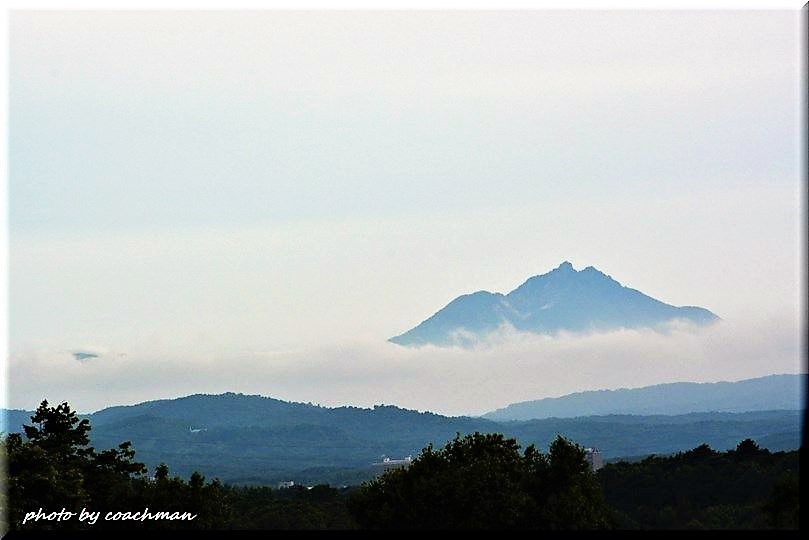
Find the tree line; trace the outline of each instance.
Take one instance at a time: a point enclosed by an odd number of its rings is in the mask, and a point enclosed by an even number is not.
[[[407,468],[393,469],[362,485],[338,489],[327,485],[278,489],[262,486],[229,486],[195,472],[187,479],[171,475],[166,463],[150,471],[135,459],[135,451],[127,441],[114,448],[100,451],[89,445],[90,422],[79,418],[66,402],[53,407],[43,400],[22,433],[6,434],[1,443],[5,465],[0,492],[5,530],[50,529],[300,529],[525,529],[798,528],[798,451],[770,453],[748,438],[731,451],[718,452],[705,445],[671,456],[652,456],[641,461],[610,463],[596,473],[591,470],[582,447],[558,435],[545,454],[532,445],[522,450],[516,440],[497,434],[459,435],[439,449],[428,444]],[[186,513],[195,517],[190,520],[128,520],[104,519],[106,515],[140,516],[147,507],[149,512]],[[73,519],[58,521],[31,517],[42,508],[39,516],[64,509],[74,512],[84,509],[100,514],[96,521]]]

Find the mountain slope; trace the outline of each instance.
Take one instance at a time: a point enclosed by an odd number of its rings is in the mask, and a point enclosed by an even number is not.
[[[503,325],[508,325],[519,331],[550,335],[560,331],[598,331],[622,328],[654,327],[676,319],[682,319],[698,324],[705,324],[718,320],[717,316],[706,309],[692,306],[677,307],[661,302],[634,289],[628,288],[591,266],[577,272],[569,262],[563,262],[559,267],[543,275],[534,276],[506,295],[482,291],[458,297],[432,316],[407,332],[388,340],[403,346],[435,345],[439,346],[470,345]]]
[[[604,390],[581,392],[558,397],[517,403],[485,414],[484,418],[498,421],[521,420],[556,417],[560,418],[612,414],[634,414],[639,415],[662,414],[670,415],[706,411],[739,412],[762,410],[799,410],[804,406],[803,395],[807,375],[783,374],[731,382],[703,383],[669,383],[633,389]]]
[[[146,402],[135,405],[110,407],[82,417],[90,420],[92,428],[90,435],[92,446],[109,449],[126,440],[132,441],[139,459],[152,468],[161,462],[169,464],[174,472],[186,476],[195,470],[230,481],[250,480],[277,481],[292,473],[319,467],[326,471],[338,469],[367,469],[384,455],[398,457],[416,453],[431,441],[443,443],[459,432],[496,431],[497,424],[484,419],[465,417],[448,417],[432,413],[407,410],[392,406],[358,407],[328,407],[284,401],[256,395],[226,393],[219,395],[197,394],[175,399]],[[16,411],[8,417],[10,431],[21,431],[21,425],[11,425],[12,421],[19,421],[24,411]]]
[[[24,424],[30,424],[30,417],[34,412],[17,409],[0,409],[0,433],[5,434],[5,433],[22,432],[21,426]]]
[[[457,434],[499,432],[517,439],[522,446],[533,444],[544,450],[557,434],[565,435],[581,445],[599,447],[606,458],[651,453],[664,453],[691,448],[705,441],[719,450],[732,447],[744,438],[751,437],[773,450],[796,449],[800,443],[801,411],[765,411],[742,413],[701,413],[677,416],[632,416],[622,415],[557,418],[519,422],[497,422],[481,418],[451,417],[388,406],[331,408],[249,395],[229,393],[218,395],[194,395],[176,399],[154,401],[126,407],[111,407],[83,417],[91,419],[91,444],[100,449],[110,448],[126,440],[132,441],[138,460],[146,463],[150,470],[163,461],[176,473],[187,477],[194,471],[229,482],[272,483],[290,479],[309,482],[356,483],[380,472],[372,466],[384,455],[397,458],[417,454],[426,444],[442,445]],[[30,412],[16,411],[7,417],[9,431],[21,431],[22,422],[29,423]]]

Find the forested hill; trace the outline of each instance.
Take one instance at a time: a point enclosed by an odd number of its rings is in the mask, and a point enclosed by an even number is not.
[[[613,414],[635,414],[639,415],[662,414],[670,415],[709,411],[724,412],[740,412],[770,410],[798,410],[804,407],[807,374],[779,374],[745,380],[710,383],[678,382],[628,389],[585,391],[552,398],[516,403],[483,415],[487,419],[499,421],[506,420],[526,420],[538,418],[567,417]]]
[[[801,414],[798,410],[745,413],[705,413],[675,416],[599,416],[500,423],[480,418],[452,417],[403,409],[392,406],[330,408],[258,396],[229,393],[219,395],[198,395],[105,409],[86,416],[92,422],[91,443],[100,448],[112,447],[124,440],[131,440],[140,460],[152,468],[163,461],[175,472],[187,476],[196,469],[207,476],[240,483],[272,483],[285,479],[310,482],[355,483],[376,473],[372,465],[386,456],[398,458],[416,454],[429,443],[439,446],[459,433],[498,432],[517,438],[521,445],[534,444],[543,449],[559,433],[583,445],[599,447],[606,458],[676,452],[705,442],[720,450],[732,447],[747,436],[775,451],[799,447]],[[12,411],[8,418],[9,430],[19,431],[31,413]]]

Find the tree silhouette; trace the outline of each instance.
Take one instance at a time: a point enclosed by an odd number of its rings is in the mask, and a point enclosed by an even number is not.
[[[359,524],[365,528],[482,529],[524,528],[593,529],[610,527],[610,515],[601,495],[600,487],[584,458],[584,450],[560,436],[551,445],[549,455],[543,455],[530,445],[521,455],[517,442],[500,434],[475,434],[463,437],[457,436],[440,450],[427,446],[407,469],[391,470],[361,488],[349,501],[349,509]]]
[[[161,528],[215,528],[223,526],[229,517],[229,500],[225,489],[217,480],[207,483],[202,475],[194,473],[188,483],[178,478],[168,479],[168,468],[163,464],[156,469],[156,482],[147,481],[145,464],[135,461],[135,451],[128,440],[114,448],[98,452],[89,445],[90,422],[79,418],[66,402],[53,407],[44,399],[31,418],[32,424],[23,426],[25,438],[16,433],[6,436],[4,446],[7,459],[8,525],[13,529],[63,529],[86,528],[90,524],[74,519],[59,522],[45,521],[28,522],[23,528],[24,513],[42,508],[44,512],[64,509],[75,512],[85,508],[104,513],[126,511],[161,506],[160,510],[197,513],[200,519],[182,522],[130,522],[98,521],[93,528],[127,528],[138,527]]]

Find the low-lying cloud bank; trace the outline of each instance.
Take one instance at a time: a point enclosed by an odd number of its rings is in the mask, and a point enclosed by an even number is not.
[[[798,320],[768,319],[755,322],[721,322],[702,328],[675,324],[664,333],[651,330],[624,330],[586,335],[564,334],[553,337],[514,333],[505,329],[472,349],[426,347],[412,350],[385,342],[352,342],[286,351],[253,349],[229,352],[191,351],[177,354],[135,345],[86,348],[99,357],[76,360],[71,346],[61,350],[31,348],[13,352],[8,369],[8,405],[13,408],[33,408],[43,397],[52,402],[67,400],[80,411],[92,411],[106,406],[199,393],[240,392],[326,405],[370,405],[382,403],[452,415],[480,414],[513,402],[564,395],[576,391],[630,387],[677,381],[708,382],[749,378],[775,373],[806,372]]]

